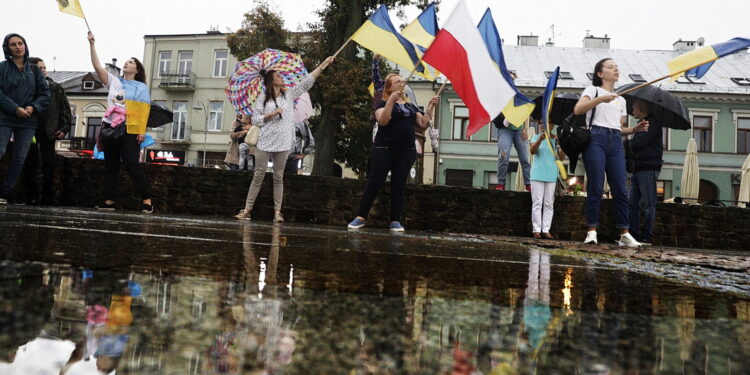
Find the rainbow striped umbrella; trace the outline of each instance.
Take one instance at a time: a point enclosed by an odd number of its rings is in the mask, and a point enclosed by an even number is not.
[[[237,64],[234,72],[228,82],[225,92],[227,98],[239,114],[252,115],[252,106],[256,99],[265,89],[262,75],[264,71],[275,70],[283,78],[285,86],[290,88],[298,84],[308,73],[299,55],[269,48],[242,61]]]

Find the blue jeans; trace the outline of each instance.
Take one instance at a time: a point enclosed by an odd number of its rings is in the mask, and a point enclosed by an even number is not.
[[[625,158],[622,140],[621,131],[597,126],[591,126],[591,142],[583,154],[586,172],[588,180],[587,184],[586,217],[588,227],[597,228],[599,224],[600,210],[605,174],[615,200],[615,216],[617,229],[629,229],[628,199],[626,187],[627,179],[626,173]]]
[[[30,147],[32,139],[35,133],[35,129],[25,128],[11,127],[0,125],[0,159],[5,155],[12,134],[14,139],[11,160],[7,172],[0,189],[0,198],[9,199],[11,198],[16,181],[22,171],[24,163]]]
[[[514,130],[507,127],[497,129],[498,141],[498,160],[497,179],[499,185],[506,185],[506,179],[510,155],[511,147],[515,146],[522,169],[524,184],[529,186],[530,182],[530,168],[528,147],[528,141],[522,140],[522,134],[523,130]]]
[[[656,183],[659,172],[651,170],[635,172],[631,177],[630,185],[629,204],[630,215],[629,226],[631,234],[639,241],[644,242],[651,242],[653,233],[653,226],[655,217],[656,199]],[[642,230],[640,226],[640,214],[644,213],[645,219]]]

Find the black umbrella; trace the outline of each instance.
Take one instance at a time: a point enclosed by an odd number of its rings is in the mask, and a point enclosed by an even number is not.
[[[169,110],[165,107],[157,104],[151,104],[150,112],[147,124],[147,127],[154,128],[162,126],[169,123],[173,122],[173,112]]]
[[[669,92],[661,89],[652,85],[649,85],[624,95],[627,103],[627,112],[632,115],[632,107],[634,102],[638,99],[644,100],[650,104],[651,108],[651,113],[661,126],[679,130],[687,130],[691,128],[688,111],[681,101],[675,96]],[[639,83],[632,83],[618,88],[616,91],[621,92],[639,85]]]
[[[555,96],[549,116],[549,119],[552,124],[561,124],[564,119],[569,115],[573,113],[573,110],[580,97],[580,94],[566,93],[557,93]],[[540,121],[542,116],[543,96],[540,96],[534,99],[535,107],[531,115],[532,119]]]

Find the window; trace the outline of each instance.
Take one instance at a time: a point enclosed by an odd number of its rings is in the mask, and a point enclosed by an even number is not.
[[[188,106],[186,101],[175,101],[173,104],[173,119],[171,137],[172,140],[185,140],[185,135],[187,116],[187,110]]]
[[[657,201],[661,202],[672,197],[672,181],[668,180],[658,180],[656,183],[656,191]]]
[[[168,74],[171,68],[171,64],[172,52],[170,51],[163,51],[159,53],[158,77],[161,78]]]
[[[678,78],[676,82],[678,83],[685,84],[705,84],[705,82],[704,82],[698,78],[694,77],[692,77],[682,76]]]
[[[732,76],[731,81],[738,85],[743,86],[750,86],[750,78],[733,77]]]
[[[669,150],[669,129],[666,127],[662,127],[662,138],[663,150]]]
[[[452,139],[459,140],[463,140],[469,123],[469,112],[467,107],[459,106],[454,107],[453,124]]]
[[[193,51],[180,51],[178,54],[178,73],[180,76],[178,79],[178,83],[182,83],[186,84],[190,83],[189,75],[192,71],[192,67]]]
[[[87,141],[92,142],[89,144],[95,144],[101,129],[102,117],[87,117],[86,127],[87,125],[86,137]]]
[[[221,131],[222,124],[223,102],[219,101],[211,101],[209,104],[209,116],[208,131]]]
[[[215,53],[214,66],[213,73],[213,77],[225,77],[227,73],[228,55],[228,50],[223,49],[221,50],[216,50]]]
[[[594,75],[593,73],[586,73],[587,76],[589,80],[593,81]]]
[[[95,82],[93,81],[84,81],[83,84],[83,89],[86,90],[93,90],[95,86]]]
[[[742,154],[746,154],[750,153],[750,117],[741,117],[737,119],[737,153]]]
[[[629,74],[630,79],[634,82],[642,82],[640,83],[647,82],[647,80],[640,74]]]
[[[709,116],[693,116],[693,138],[696,140],[698,152],[712,152],[712,125],[713,117]]]
[[[452,186],[473,187],[473,180],[474,170],[448,169],[446,171],[446,185]]]
[[[567,80],[573,80],[574,78],[570,72],[566,71],[561,71],[560,74],[560,79]]]

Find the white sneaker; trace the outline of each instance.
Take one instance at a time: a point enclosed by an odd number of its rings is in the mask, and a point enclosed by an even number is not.
[[[626,234],[622,234],[618,243],[619,246],[624,246],[636,248],[642,247],[642,244],[635,240],[630,233],[624,233]]]
[[[587,234],[585,241],[584,239],[584,244],[598,244],[597,236],[597,232],[595,230],[593,231],[588,231]]]

